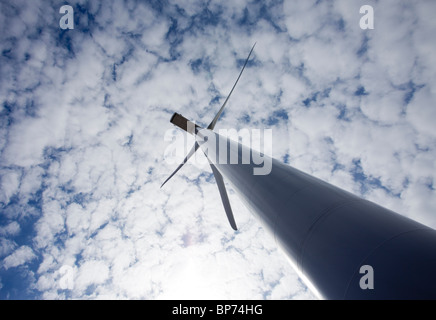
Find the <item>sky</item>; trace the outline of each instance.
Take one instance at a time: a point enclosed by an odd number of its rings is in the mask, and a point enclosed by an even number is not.
[[[272,156],[294,167],[436,229],[436,130],[434,124],[436,117],[436,19],[436,1],[385,0],[191,1],[0,1],[0,199],[0,299],[315,299],[271,237],[240,201],[229,184],[229,195],[239,230],[235,232],[229,227],[210,168],[189,162],[160,190],[160,186],[178,164],[167,160],[170,135],[177,132],[169,122],[173,111],[206,126],[225,100],[253,44],[257,45],[216,129],[272,129]],[[371,5],[374,10],[374,29],[360,29],[360,6]],[[61,29],[59,22],[64,15],[58,11],[66,3],[74,9],[74,29]]]

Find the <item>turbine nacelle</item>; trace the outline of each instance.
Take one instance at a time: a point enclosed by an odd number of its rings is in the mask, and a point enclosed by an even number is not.
[[[180,114],[176,113],[174,113],[170,120],[170,122],[185,131],[193,135],[197,134],[199,129],[201,129],[201,127],[197,125],[193,122],[187,119]]]

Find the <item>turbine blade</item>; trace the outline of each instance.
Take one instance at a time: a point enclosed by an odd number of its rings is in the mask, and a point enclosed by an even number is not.
[[[199,145],[196,141],[195,144],[189,152],[188,154],[183,161],[169,177],[165,180],[161,186],[161,188],[175,175],[190,158],[198,149],[199,147]]]
[[[243,72],[248,62],[252,52],[256,44],[256,42],[251,49],[251,50],[247,58],[239,75],[229,94],[218,112],[212,121],[207,128],[208,129],[213,130],[227,103]]]
[[[229,222],[234,231],[238,230],[236,224],[231,207],[222,176],[216,167],[209,161],[211,167],[216,181],[217,183],[220,194],[225,211]]]

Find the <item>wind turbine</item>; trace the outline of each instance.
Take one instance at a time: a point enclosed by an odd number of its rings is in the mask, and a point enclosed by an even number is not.
[[[253,45],[236,81],[222,106],[207,128],[202,128],[175,112],[170,122],[187,132],[195,136],[196,142],[183,161],[162,185],[168,182],[199,148],[205,153],[215,178],[227,217],[232,228],[237,231],[236,224],[224,183],[223,176],[230,183],[243,202],[275,239],[277,243],[283,250],[299,275],[318,297],[328,299],[436,299],[436,230],[359,197],[236,142],[217,134],[213,130],[240,78],[249,60],[255,46]],[[253,161],[256,156],[271,162],[271,173],[257,176],[254,171],[261,166]],[[231,158],[242,159],[246,154],[250,154],[249,161],[233,164],[225,160]]]

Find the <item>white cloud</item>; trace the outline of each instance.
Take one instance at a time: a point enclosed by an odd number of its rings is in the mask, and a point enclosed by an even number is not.
[[[20,225],[15,221],[13,221],[6,226],[4,227],[0,227],[0,235],[3,236],[8,236],[13,235],[11,236],[17,235],[20,231]]]
[[[16,244],[16,243],[10,240],[3,237],[1,237],[0,240],[0,256],[2,257],[7,255],[15,249],[17,245]]]
[[[318,8],[316,8],[316,0],[311,0],[309,1],[297,1],[293,3],[289,2],[284,2],[284,10],[286,14],[285,23],[287,27],[287,31],[291,37],[298,39],[302,38],[306,36],[310,36],[318,30],[321,26],[320,20],[322,11]]]
[[[17,249],[3,260],[3,268],[7,269],[19,266],[29,262],[36,258],[36,256],[31,248],[27,246],[21,246],[21,247]]]
[[[77,277],[75,278],[74,285],[78,290],[85,290],[91,285],[98,285],[104,283],[108,278],[109,274],[109,270],[106,264],[102,261],[87,261],[81,265],[78,271]]]
[[[435,97],[434,88],[427,86],[416,93],[408,107],[407,111],[407,115],[416,130],[422,134],[428,135],[432,138],[434,138],[436,133],[434,129],[434,124],[432,120],[435,119],[436,114],[436,110],[434,106]]]
[[[13,195],[17,193],[19,187],[20,181],[20,175],[17,171],[8,170],[2,174],[1,184],[0,201],[4,203],[8,203],[10,199]]]
[[[38,220],[35,226],[37,233],[35,240],[37,248],[43,248],[51,245],[54,241],[56,236],[64,230],[65,226],[65,222],[64,213],[58,201],[46,201],[42,209],[43,213],[42,217]]]

